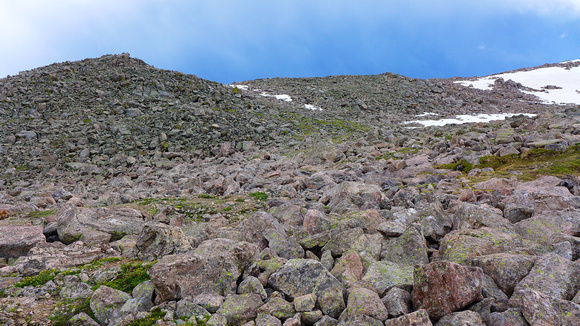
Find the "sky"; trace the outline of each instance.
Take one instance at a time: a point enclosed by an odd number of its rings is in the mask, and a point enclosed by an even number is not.
[[[79,60],[126,52],[158,68],[180,71],[225,84],[260,78],[283,77],[307,77],[350,74],[363,75],[390,72],[416,78],[437,78],[483,76],[515,69],[576,59],[580,59],[580,0],[382,0],[378,1],[282,0],[71,0],[0,0],[0,77],[58,62]]]

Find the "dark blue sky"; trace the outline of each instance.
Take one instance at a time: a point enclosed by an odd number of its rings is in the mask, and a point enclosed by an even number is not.
[[[159,68],[176,70],[224,83],[270,77],[303,77],[345,74],[375,74],[390,72],[418,78],[435,78],[479,76],[520,68],[580,58],[580,0],[522,0],[358,1],[354,2],[303,0],[274,1],[268,0],[207,1],[99,0],[78,1],[74,0],[0,0],[0,77],[56,62],[70,61],[107,54],[127,52]]]

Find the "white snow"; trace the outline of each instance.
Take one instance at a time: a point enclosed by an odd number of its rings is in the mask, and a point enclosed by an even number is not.
[[[474,81],[465,80],[455,82],[467,87],[471,86],[478,89],[487,90],[492,89],[495,79],[502,78],[506,81],[511,80],[533,89],[536,91],[523,91],[526,93],[535,95],[547,104],[556,104],[567,103],[580,104],[580,67],[573,67],[569,69],[562,67],[546,67],[533,70],[499,74],[480,78]],[[556,86],[561,89],[546,89],[546,86]],[[571,62],[575,62],[580,60],[572,60]]]
[[[314,111],[319,110],[317,111],[322,111],[322,109],[314,106],[310,104],[306,104],[303,106],[307,109],[313,110]]]
[[[238,85],[232,84],[228,86],[231,86],[229,87],[235,88],[237,87],[238,89],[243,90],[248,90],[248,86],[246,85]]]
[[[429,112],[424,112],[421,114],[416,115],[416,117],[432,116],[438,116],[438,114]]]
[[[459,115],[452,119],[428,120],[418,120],[406,122],[403,124],[417,123],[421,124],[425,127],[434,126],[442,126],[450,124],[458,124],[473,123],[482,122],[486,123],[492,121],[499,120],[503,120],[509,117],[515,116],[520,114],[512,113],[505,113],[503,114],[481,114],[473,116],[471,115]],[[521,114],[529,117],[535,117],[535,114]]]
[[[286,94],[272,95],[265,92],[263,92],[259,95],[266,97],[275,97],[276,99],[288,102],[292,102],[292,98],[288,95]]]

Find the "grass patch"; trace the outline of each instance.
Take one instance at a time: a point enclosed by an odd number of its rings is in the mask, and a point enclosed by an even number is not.
[[[154,263],[153,262],[145,263],[138,261],[126,263],[121,266],[121,271],[116,278],[110,281],[103,283],[103,285],[128,293],[131,293],[134,288],[139,284],[146,281],[150,280],[150,275],[149,277],[148,271]]]
[[[257,200],[263,201],[267,201],[268,197],[268,195],[264,192],[259,191],[257,192],[253,192],[248,195]]]
[[[43,271],[36,275],[32,276],[26,277],[21,281],[14,284],[14,287],[18,287],[22,288],[26,286],[33,286],[35,287],[43,285],[48,282],[54,279],[59,272],[53,269]]]
[[[536,178],[540,175],[550,175],[560,177],[567,175],[580,175],[580,144],[568,148],[566,152],[559,152],[542,149],[534,149],[519,155],[510,155],[502,157],[496,156],[488,156],[480,158],[480,164],[474,167],[481,168],[490,167],[494,169],[495,173],[500,175],[508,173],[511,171],[519,171],[524,174],[520,177],[524,180],[532,180]]]
[[[466,159],[461,159],[460,161],[453,163],[447,164],[437,165],[433,168],[440,169],[450,169],[456,171],[461,171],[467,173],[471,170],[472,170],[474,166],[470,163],[465,160]]]
[[[30,218],[41,218],[54,215],[55,214],[57,210],[55,209],[49,209],[51,210],[37,211],[33,211],[28,214]]]
[[[69,321],[73,316],[82,312],[86,313],[90,317],[95,321],[95,317],[90,307],[90,298],[71,301],[65,301],[63,309],[57,311],[48,319],[52,321],[52,325],[59,326],[65,326],[70,325]]]
[[[159,308],[154,308],[156,309],[152,309],[148,317],[141,319],[136,320],[127,325],[129,326],[150,326],[155,325],[158,320],[161,320],[165,317],[166,313]]]

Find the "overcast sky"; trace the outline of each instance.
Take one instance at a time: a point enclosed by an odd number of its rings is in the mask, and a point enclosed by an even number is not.
[[[480,76],[526,67],[580,58],[580,0],[380,0],[374,1],[282,0],[0,0],[0,77],[54,63],[126,52],[158,68],[176,70],[223,83],[270,77],[303,77],[345,74],[375,74],[391,72],[419,78],[434,78]]]

